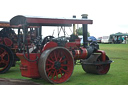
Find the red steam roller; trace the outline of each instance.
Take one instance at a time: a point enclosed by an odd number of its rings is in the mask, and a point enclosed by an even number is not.
[[[88,19],[86,14],[82,14],[82,19],[70,18],[71,19],[62,18],[55,18],[37,17],[23,16],[19,15],[14,17],[10,20],[10,25],[13,26],[17,26],[19,31],[17,36],[22,36],[22,38],[18,38],[19,45],[19,52],[15,54],[20,58],[21,62],[20,68],[22,76],[32,78],[42,78],[51,83],[62,83],[67,81],[71,77],[74,67],[75,63],[76,65],[77,60],[79,60],[81,65],[82,65],[83,70],[87,73],[92,73],[101,75],[106,74],[109,70],[111,61],[103,50],[99,50],[99,46],[97,42],[91,42],[89,43],[87,39],[87,26],[88,24],[92,24],[92,20]],[[42,38],[42,36],[43,26],[45,29],[45,26],[58,27],[58,37],[56,37],[52,35]],[[32,41],[30,45],[29,42],[27,35],[32,36],[31,32],[30,34],[28,33],[31,28],[32,25],[32,28],[39,26],[40,28],[36,30],[36,32],[37,36]],[[75,25],[78,25],[76,24],[81,24],[83,29],[83,44],[80,43],[81,39],[77,36],[76,31]],[[67,29],[73,26],[73,33],[69,36],[67,38],[65,29]],[[61,31],[65,34],[62,36],[60,36],[60,31]]]

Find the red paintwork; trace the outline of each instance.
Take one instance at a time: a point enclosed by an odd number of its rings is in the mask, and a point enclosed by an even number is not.
[[[78,48],[75,42],[69,42],[67,43],[66,43],[65,47],[68,49],[73,49]]]
[[[75,42],[77,47],[80,47],[80,43],[81,39],[76,39]]]
[[[80,39],[76,39],[75,42],[68,42],[68,43],[67,42],[65,46],[67,49],[72,50],[76,53],[72,53],[73,56],[74,57],[74,59],[85,59],[87,57],[87,51],[86,48],[84,48],[82,47],[80,48]],[[70,51],[71,53],[72,51]],[[80,49],[82,49],[80,50]],[[81,50],[83,50],[81,51]]]
[[[10,46],[14,43],[8,38],[4,38],[4,42],[6,46]]]
[[[30,18],[26,17],[27,21],[27,23],[39,23],[52,24],[50,23],[55,24],[92,24],[92,20],[90,20],[84,19],[86,20],[82,19],[84,20],[78,19],[59,19],[45,18]]]
[[[51,41],[46,44],[44,46],[42,50],[42,52],[48,49],[52,48],[57,47],[57,43],[56,43],[52,41]]]
[[[104,51],[100,50],[99,50],[95,53],[101,53],[102,57],[102,61],[105,61],[106,59],[106,53]]]
[[[22,76],[32,78],[39,78],[40,76],[38,70],[38,61],[31,62],[25,59],[23,53],[16,53],[16,55],[20,58],[21,62],[20,68]],[[44,50],[52,48],[57,46],[57,44],[56,43],[51,41],[52,42],[48,42],[44,47],[42,51],[43,53]],[[35,60],[36,58],[37,55],[39,59],[41,54],[37,53],[30,53],[29,56],[30,56],[30,60]],[[27,53],[26,56],[27,57],[28,57]]]
[[[86,59],[87,56],[87,51],[86,48],[81,48],[77,50],[74,50],[75,51],[74,59]],[[80,50],[80,49],[82,49]],[[82,51],[81,51],[82,50]]]
[[[16,55],[20,58],[21,62],[20,68],[22,76],[32,78],[39,78],[40,76],[38,70],[38,64],[37,66],[38,62],[39,61],[30,62],[25,59],[23,53],[16,53]],[[30,53],[29,56],[30,56],[30,60],[35,60],[37,56],[40,57],[40,54],[38,53]],[[28,57],[27,53],[26,55],[25,53],[26,57]]]
[[[70,42],[66,43],[65,47],[69,49],[71,48],[74,49],[80,47],[80,39],[76,39],[75,42]]]

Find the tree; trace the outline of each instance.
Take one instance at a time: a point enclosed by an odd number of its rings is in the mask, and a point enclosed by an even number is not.
[[[78,27],[80,28],[76,29],[77,34],[79,35],[83,35],[83,31],[82,27]],[[90,34],[88,31],[88,36],[89,38]]]

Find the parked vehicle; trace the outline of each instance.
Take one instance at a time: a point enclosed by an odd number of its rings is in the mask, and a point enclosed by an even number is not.
[[[94,36],[90,36],[89,38],[88,36],[88,42],[97,42],[97,40]],[[81,41],[81,44],[83,44],[83,37],[80,37]]]
[[[101,43],[102,37],[98,37],[97,40],[98,43]]]
[[[112,38],[109,37],[111,36],[103,36],[101,42],[102,43],[112,43]]]

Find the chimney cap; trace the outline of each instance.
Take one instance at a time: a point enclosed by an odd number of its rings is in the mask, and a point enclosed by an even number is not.
[[[88,14],[82,14],[82,16],[81,14],[82,18],[87,18]]]

